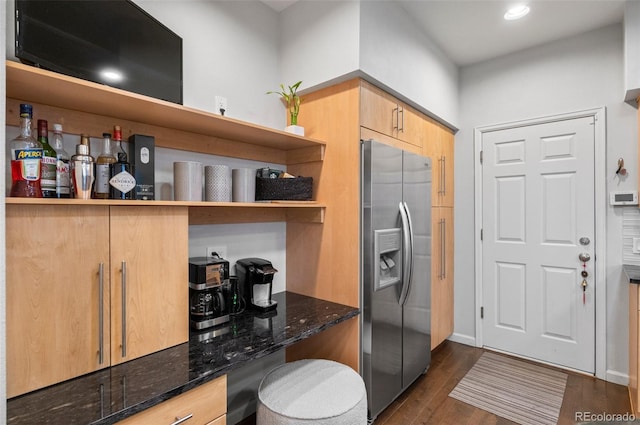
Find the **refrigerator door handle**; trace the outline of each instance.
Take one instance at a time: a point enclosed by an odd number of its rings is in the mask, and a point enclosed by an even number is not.
[[[399,202],[399,209],[402,222],[404,252],[403,265],[402,288],[399,300],[399,305],[404,305],[409,292],[411,282],[413,265],[413,232],[410,213],[406,202]]]

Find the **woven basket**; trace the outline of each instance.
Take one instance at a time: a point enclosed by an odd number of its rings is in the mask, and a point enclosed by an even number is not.
[[[312,199],[313,183],[312,177],[280,178],[266,178],[256,177],[256,184],[255,197],[256,201],[267,200],[302,200],[307,201]]]

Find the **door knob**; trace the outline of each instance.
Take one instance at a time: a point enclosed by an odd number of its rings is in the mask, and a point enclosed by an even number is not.
[[[590,259],[590,254],[588,253],[580,253],[579,256],[580,261],[584,263],[588,262]]]

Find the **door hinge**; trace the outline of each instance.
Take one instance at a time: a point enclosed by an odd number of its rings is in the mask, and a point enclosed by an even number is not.
[[[480,160],[480,164],[483,164],[483,152],[481,149],[479,158]]]

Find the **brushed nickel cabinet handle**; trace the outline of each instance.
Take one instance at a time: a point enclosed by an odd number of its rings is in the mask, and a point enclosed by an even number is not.
[[[176,421],[171,424],[172,425],[177,425],[185,422],[193,417],[193,413],[192,413],[182,418],[176,417]]]
[[[439,189],[438,191],[439,195],[443,196],[445,191],[444,186],[444,182],[445,176],[444,178],[445,173],[444,168],[444,157],[442,156],[438,159],[440,176]]]
[[[99,364],[103,364],[104,360],[104,263],[100,263],[99,266],[99,324]]]
[[[122,284],[122,330],[121,328],[122,334],[122,357],[126,357],[126,322],[127,315],[126,314],[126,305],[127,307],[126,298],[126,286],[127,282],[126,273],[126,261],[123,260],[121,264],[122,268],[121,282]]]
[[[398,121],[398,131],[404,132],[404,108],[402,108],[398,107],[399,111],[400,115],[401,113],[402,118],[401,123],[402,121],[402,125],[400,128],[400,121]]]
[[[444,280],[447,276],[446,271],[446,220],[442,218],[442,257],[441,255],[442,263],[442,277]]]
[[[441,169],[442,179],[442,190],[443,196],[446,195],[446,156],[442,156],[442,165]]]
[[[399,108],[397,107],[393,109],[392,110],[392,131],[394,130],[398,131],[399,129]],[[394,126],[394,122],[393,118],[395,112],[395,122],[396,124]]]
[[[441,219],[439,223],[440,225],[440,252],[441,250],[440,257],[440,269],[439,278],[443,280],[446,276],[445,271],[445,248],[446,250],[445,241],[445,220]]]

